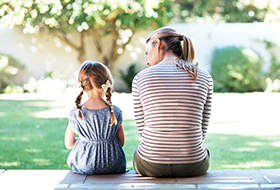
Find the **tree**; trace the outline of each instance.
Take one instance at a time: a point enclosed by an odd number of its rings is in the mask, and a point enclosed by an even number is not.
[[[0,24],[11,29],[17,26],[23,26],[23,33],[36,33],[43,29],[52,33],[71,47],[78,51],[78,60],[82,63],[85,59],[87,54],[84,38],[86,35],[92,38],[99,56],[98,60],[110,67],[113,62],[123,53],[126,45],[130,42],[131,38],[136,31],[140,29],[151,27],[157,28],[165,25],[172,19],[171,4],[171,0],[82,0],[2,0],[0,3]],[[80,39],[78,45],[67,36],[72,32],[78,32]],[[111,39],[104,43],[104,37]]]
[[[252,0],[175,0],[175,2],[173,5],[173,9],[175,20],[175,22],[186,22],[190,23],[193,22],[197,23],[198,21],[207,22],[207,21],[214,22],[252,22],[256,21],[261,22],[265,22],[280,21],[279,13],[280,9],[279,1],[274,1]]]

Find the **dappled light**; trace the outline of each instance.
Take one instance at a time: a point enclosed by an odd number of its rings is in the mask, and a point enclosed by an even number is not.
[[[32,159],[31,161],[35,163],[37,165],[43,166],[50,165],[50,160],[48,159]]]
[[[1,116],[0,132],[1,136],[0,135],[1,152],[5,152],[5,154],[1,154],[0,161],[0,168],[7,169],[17,168],[20,169],[52,169],[67,168],[65,161],[66,155],[70,152],[65,149],[63,141],[64,137],[64,133],[67,125],[67,121],[65,117],[61,118],[40,118],[34,117],[35,113],[53,109],[56,105],[56,101],[49,101],[35,98],[35,99],[20,100],[0,99],[0,103],[5,110],[6,115],[5,118]],[[24,99],[24,96],[18,96],[19,99]]]
[[[222,168],[223,169],[255,169],[276,168],[280,168],[280,161],[276,158],[280,157],[279,147],[272,145],[279,142],[280,135],[266,136],[243,135],[227,134],[208,134],[205,143],[208,148],[209,147],[211,160],[210,169]],[[223,144],[227,144],[229,146],[220,146]]]
[[[241,147],[243,148],[232,149],[233,151],[240,152],[252,152],[256,151],[256,148],[248,147]]]
[[[247,169],[263,169],[280,168],[280,164],[279,160],[280,134],[274,124],[277,120],[277,94],[273,94],[268,96],[263,94],[214,94],[215,103],[213,108],[212,121],[209,126],[209,132],[206,137],[205,143],[210,152],[210,170]],[[6,153],[0,155],[0,168],[7,169],[69,169],[66,163],[67,156],[69,152],[64,145],[64,136],[65,130],[68,124],[68,116],[70,109],[74,107],[74,101],[77,94],[75,89],[72,93],[47,94],[22,94],[18,95],[12,94],[8,96],[3,94],[0,100],[1,107],[0,118],[1,122],[0,127],[0,137],[1,151]],[[122,109],[124,118],[123,124],[125,132],[125,142],[124,149],[126,156],[128,169],[133,169],[133,154],[141,140],[133,117],[131,94],[122,94],[114,93],[112,97],[112,102]],[[258,104],[263,110],[254,109],[253,103],[258,99]],[[264,125],[269,118],[270,125]],[[241,110],[237,109],[243,105]],[[265,97],[265,101],[261,101]],[[228,102],[226,105],[224,101]]]
[[[14,162],[0,162],[0,166],[1,168],[14,167],[20,166],[20,162],[16,162],[18,161]]]
[[[28,143],[29,139],[30,138],[24,137],[19,137],[21,138],[17,137],[9,137],[5,136],[7,137],[0,137],[0,140],[3,141],[14,141],[18,142],[23,141],[27,141]]]
[[[279,147],[280,149],[280,141],[275,142],[271,143],[272,146]]]
[[[26,152],[34,152],[32,153],[41,152],[43,151],[40,149],[25,149]]]
[[[0,117],[2,117],[6,116],[6,113],[4,112],[0,112]]]
[[[259,161],[247,162],[231,165],[222,165],[223,168],[228,169],[245,169],[258,168],[262,168],[273,167],[274,166],[274,162],[273,161],[261,160]]]

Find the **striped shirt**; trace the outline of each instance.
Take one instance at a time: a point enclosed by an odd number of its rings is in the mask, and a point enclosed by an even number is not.
[[[210,117],[213,89],[213,81],[211,75],[204,70],[198,68],[198,76],[196,81],[185,71],[173,64],[160,63],[138,73],[133,80],[132,90],[135,120],[141,139],[137,152],[142,159],[150,162],[162,164],[176,164],[193,163],[198,162],[204,159],[206,155],[206,148],[203,142],[206,135]]]

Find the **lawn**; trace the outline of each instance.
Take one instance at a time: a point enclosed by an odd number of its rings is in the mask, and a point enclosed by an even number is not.
[[[37,99],[35,100],[14,100],[0,99],[0,169],[69,169],[66,164],[66,160],[69,152],[64,146],[64,133],[68,122],[68,118],[49,118],[39,117],[36,113],[53,109],[54,101]],[[205,142],[211,153],[211,165],[210,169],[214,170],[219,169],[271,169],[280,168],[280,164],[279,159],[280,155],[279,144],[280,135],[268,136],[252,136],[225,134],[208,134]],[[133,169],[132,164],[133,154],[138,145],[140,139],[135,125],[134,120],[124,120],[123,124],[124,126],[126,138],[124,149],[126,156],[128,169]]]

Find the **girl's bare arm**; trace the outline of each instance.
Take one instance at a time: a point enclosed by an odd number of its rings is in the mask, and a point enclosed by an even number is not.
[[[122,146],[124,146],[125,140],[125,138],[123,126],[121,123],[119,130],[117,132],[117,136]]]
[[[65,142],[65,147],[68,149],[73,149],[74,146],[77,140],[77,138],[75,138],[75,134],[76,135],[72,130],[70,123],[69,123],[65,133],[65,140],[64,138]]]

